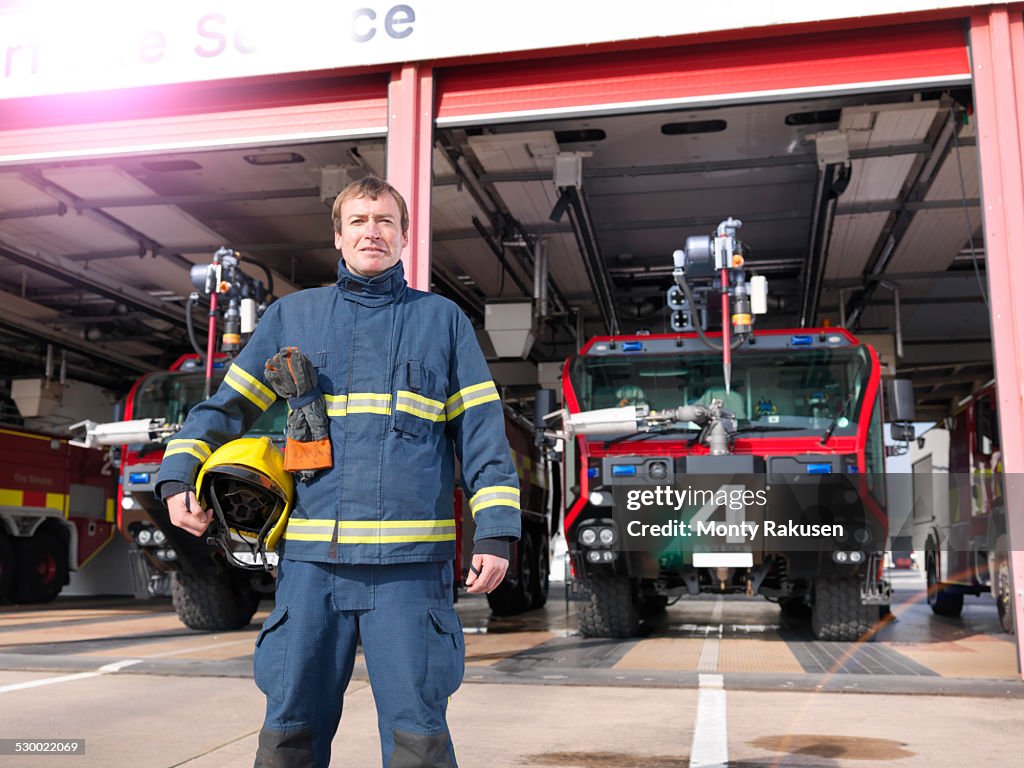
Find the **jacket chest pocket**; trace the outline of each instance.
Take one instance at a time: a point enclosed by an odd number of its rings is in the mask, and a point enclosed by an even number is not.
[[[402,365],[397,377],[398,384],[394,406],[394,427],[396,431],[412,436],[422,436],[428,434],[438,424],[445,422],[444,391],[438,376],[420,361],[410,360]]]

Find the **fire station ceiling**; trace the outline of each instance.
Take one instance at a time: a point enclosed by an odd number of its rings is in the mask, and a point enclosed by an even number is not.
[[[614,115],[436,130],[433,200],[433,289],[456,300],[481,327],[486,302],[534,296],[535,261],[547,261],[548,315],[539,320],[530,362],[556,361],[575,349],[577,334],[668,330],[664,298],[671,281],[671,255],[691,235],[709,234],[729,215],[741,219],[750,269],[769,278],[770,313],[758,323],[775,328],[845,323],[863,335],[901,336],[902,357],[892,340],[883,356],[916,382],[919,404],[937,415],[992,374],[974,123],[967,93],[889,94],[639,114]],[[329,214],[330,200],[349,180],[385,170],[385,145],[380,139],[85,160],[0,169],[0,300],[0,364],[7,375],[41,375],[47,344],[66,360],[68,375],[123,391],[137,373],[166,365],[189,348],[184,315],[191,264],[208,263],[214,250],[226,244],[271,270],[275,295],[333,281],[336,267]],[[193,315],[204,337],[205,311]],[[264,270],[251,265],[250,274],[263,280]]]

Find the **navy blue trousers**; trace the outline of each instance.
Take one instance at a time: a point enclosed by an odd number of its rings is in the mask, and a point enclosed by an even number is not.
[[[384,768],[458,768],[446,721],[447,698],[462,684],[465,649],[461,623],[453,607],[453,569],[450,561],[388,565],[342,565],[283,560],[278,565],[276,607],[263,624],[254,653],[254,679],[268,703],[254,768],[328,768],[332,742],[341,718],[344,694],[353,670],[357,641],[361,642],[377,710]]]

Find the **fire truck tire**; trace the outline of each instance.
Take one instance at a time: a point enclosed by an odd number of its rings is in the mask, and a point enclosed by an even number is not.
[[[10,598],[11,589],[13,582],[15,566],[14,559],[14,548],[8,536],[0,530],[0,603],[5,602]]]
[[[639,611],[642,617],[646,619],[658,616],[667,610],[668,602],[668,597],[661,595],[649,595],[641,598],[639,605]]]
[[[220,573],[215,576],[204,577],[178,571],[173,573],[171,585],[172,604],[180,620],[191,629],[210,631],[224,631],[237,630],[248,626],[259,605],[260,596],[247,581],[232,573]]]
[[[40,529],[31,537],[17,539],[15,543],[15,560],[13,592],[13,599],[16,603],[25,604],[47,603],[54,600],[68,581],[68,562],[67,545],[62,537],[52,530]]]
[[[550,562],[545,537],[539,535],[534,542],[533,548],[535,555],[535,564],[533,570],[533,581],[531,585],[531,609],[537,609],[543,607],[547,602],[549,590],[550,572]]]
[[[862,605],[859,579],[852,577],[842,578],[832,577],[816,579],[814,583],[814,603],[812,607],[811,620],[813,631],[816,639],[830,641],[852,641],[871,639],[869,632],[873,625],[877,612],[873,606]]]
[[[1001,627],[1007,633],[1014,633],[1013,592],[1013,587],[1011,579],[1007,540],[1005,536],[1001,536],[997,542],[995,550],[993,574],[993,595],[995,599]]]
[[[530,535],[524,535],[520,540],[517,547],[518,559],[518,570],[516,574],[507,576],[497,588],[487,594],[488,603],[492,612],[498,616],[509,616],[521,614],[531,608],[533,598],[531,590],[531,583],[534,579],[534,549]]]
[[[579,604],[579,623],[581,634],[586,637],[626,638],[636,636],[640,628],[640,617],[634,597],[631,582],[627,577],[601,575],[591,577],[585,581],[590,593],[589,600]]]
[[[811,607],[803,597],[791,597],[779,599],[778,604],[783,616],[794,621],[805,620],[811,616],[812,612]]]
[[[934,614],[946,617],[960,617],[963,606],[963,594],[954,592],[943,586],[938,577],[938,559],[933,551],[927,551],[926,559],[927,600]]]

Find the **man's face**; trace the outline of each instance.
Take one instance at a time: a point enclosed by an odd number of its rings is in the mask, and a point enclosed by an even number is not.
[[[403,249],[407,244],[407,233],[401,232],[401,217],[398,202],[389,194],[382,194],[377,200],[361,197],[346,200],[340,208],[341,232],[335,234],[335,246],[341,253],[348,268],[355,274],[365,277],[375,276],[394,266],[399,260]]]

